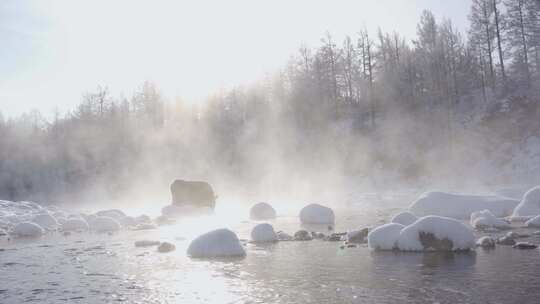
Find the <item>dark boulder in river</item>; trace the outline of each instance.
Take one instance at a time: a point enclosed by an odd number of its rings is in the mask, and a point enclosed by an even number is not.
[[[202,181],[195,181],[175,180],[170,186],[172,197],[172,201],[173,205],[183,206],[188,205],[199,207],[206,207],[214,209],[215,205],[215,201],[216,197],[210,184],[206,182]]]

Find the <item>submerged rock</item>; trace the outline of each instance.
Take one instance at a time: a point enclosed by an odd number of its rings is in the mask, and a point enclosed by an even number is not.
[[[219,230],[214,230],[201,235],[193,240],[190,244],[187,250],[188,255],[194,258],[203,258],[226,257],[245,256],[245,251],[235,233],[228,229],[217,229]]]
[[[519,242],[514,245],[513,244],[513,248],[518,249],[534,249],[538,248],[538,246],[534,244],[527,242]]]
[[[333,233],[324,239],[327,241],[334,242],[338,241],[342,241],[346,236],[346,233]]]
[[[278,238],[274,230],[273,226],[267,223],[257,224],[252,230],[251,233],[251,240],[256,243],[274,242],[278,241]]]
[[[265,220],[274,219],[276,216],[276,212],[273,207],[269,204],[265,202],[261,202],[252,206],[250,210],[250,218],[254,220]]]
[[[167,242],[164,242],[160,243],[157,249],[158,252],[164,253],[173,251],[177,248],[176,247],[174,244]]]
[[[299,241],[311,241],[313,238],[311,234],[308,231],[304,230],[298,230],[294,235],[294,240]]]
[[[282,231],[278,231],[276,234],[279,241],[290,241],[294,240],[294,237]]]
[[[477,240],[476,245],[483,248],[494,248],[496,243],[494,239],[492,237],[488,236],[484,236]]]
[[[512,246],[516,244],[516,242],[513,238],[506,235],[502,237],[501,236],[498,240],[497,238],[497,244],[502,245],[508,246]]]
[[[144,240],[139,240],[141,241],[137,241],[134,243],[135,247],[147,247],[156,246],[160,245],[160,241]]]
[[[333,224],[335,220],[335,216],[332,209],[318,204],[310,204],[301,209],[299,216],[302,224]]]

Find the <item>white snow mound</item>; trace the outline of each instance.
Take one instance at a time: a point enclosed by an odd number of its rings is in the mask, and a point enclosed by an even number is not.
[[[397,244],[401,231],[405,226],[401,224],[397,223],[390,223],[378,227],[369,232],[368,237],[368,247],[375,250],[391,250],[398,249]]]
[[[420,219],[414,223],[402,229],[398,242],[398,248],[403,251],[446,250],[451,251],[468,250],[475,247],[475,238],[472,230],[459,221],[451,218],[436,216],[427,216]]]
[[[267,223],[262,223],[257,225],[252,229],[251,234],[251,240],[254,242],[259,243],[270,242],[274,242],[278,240],[275,232],[273,226]]]
[[[44,234],[44,230],[42,227],[35,223],[29,222],[23,222],[18,224],[14,227],[14,228],[11,234],[21,237],[38,237]]]
[[[519,204],[518,200],[503,197],[495,196],[467,195],[442,192],[427,192],[420,196],[409,208],[411,212],[418,216],[434,215],[459,219],[468,219],[473,212],[487,209],[497,217],[504,217],[510,215],[515,207]]]
[[[254,220],[263,220],[274,219],[276,216],[276,212],[274,208],[269,204],[264,202],[260,202],[252,206],[250,210],[250,218]]]
[[[396,223],[401,224],[406,226],[411,224],[415,222],[418,218],[412,213],[407,211],[403,212],[402,212],[396,215],[391,219],[391,223]]]
[[[301,223],[306,224],[333,224],[335,220],[335,216],[332,209],[318,204],[310,204],[301,209],[300,214],[300,219]]]
[[[110,217],[103,216],[99,216],[89,222],[89,226],[91,230],[98,232],[111,232],[120,230],[121,226],[116,220]]]
[[[217,229],[201,235],[193,240],[190,244],[187,250],[187,253],[190,257],[197,258],[232,257],[237,256],[245,256],[245,251],[240,242],[236,234],[230,230],[226,229]]]
[[[525,193],[521,202],[516,207],[513,212],[512,217],[534,217],[540,215],[540,186],[531,189]]]
[[[471,226],[477,229],[495,228],[502,229],[509,229],[511,228],[510,224],[503,220],[495,217],[489,210],[483,210],[481,211],[477,211],[472,213],[470,218],[470,222]]]

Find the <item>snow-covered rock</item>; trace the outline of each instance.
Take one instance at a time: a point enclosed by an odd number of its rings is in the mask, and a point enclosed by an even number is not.
[[[47,230],[54,230],[58,228],[59,224],[55,217],[54,217],[48,213],[44,213],[42,214],[38,214],[30,221],[37,224],[41,227]]]
[[[190,244],[187,250],[188,255],[194,258],[203,258],[224,257],[245,256],[245,251],[240,242],[236,234],[230,230],[226,229],[218,229],[206,233],[194,239]]]
[[[475,238],[472,230],[459,221],[451,218],[436,216],[426,216],[418,220],[414,223],[402,229],[399,236],[398,244],[398,248],[403,251],[422,251],[426,250],[449,251],[469,250],[475,247]]]
[[[539,215],[525,222],[525,226],[531,228],[540,228],[540,215]]]
[[[276,216],[276,212],[274,208],[269,204],[265,202],[261,202],[252,206],[250,210],[250,218],[254,220],[265,220],[274,219]]]
[[[473,212],[483,210],[489,210],[497,217],[504,217],[510,215],[520,201],[504,197],[492,196],[468,195],[440,192],[429,192],[420,196],[409,208],[411,212],[418,216],[434,215],[459,219],[468,219]]]
[[[369,232],[368,237],[368,247],[375,250],[391,250],[398,249],[398,242],[400,235],[401,230],[406,226],[396,223],[390,223],[378,227]]]
[[[100,232],[112,232],[120,230],[121,226],[118,222],[118,221],[110,217],[103,216],[99,216],[89,222],[90,229],[93,231]]]
[[[511,228],[510,224],[503,220],[495,217],[489,210],[484,210],[480,211],[472,212],[470,219],[470,225],[476,229],[487,229],[491,228],[504,229],[509,229]]]
[[[396,215],[391,219],[391,223],[396,223],[401,224],[406,226],[411,224],[415,222],[418,218],[412,213],[407,211],[403,212],[402,212]]]
[[[38,237],[44,234],[44,230],[42,227],[35,223],[29,222],[23,222],[16,225],[15,226],[11,234],[12,234],[19,237]]]
[[[277,236],[274,230],[273,226],[267,223],[262,223],[257,225],[252,229],[251,234],[251,239],[252,241],[257,243],[274,242],[278,240]]]
[[[512,213],[512,217],[534,217],[540,215],[540,186],[533,188],[526,192],[521,201],[516,207]]]
[[[369,228],[363,227],[365,228],[361,228],[353,230],[347,232],[346,237],[347,242],[352,243],[366,243],[367,241],[367,237],[369,233]]]
[[[335,216],[332,209],[318,204],[310,204],[301,209],[299,216],[301,223],[306,224],[333,224],[335,220]]]
[[[84,219],[80,218],[80,219],[73,218],[65,221],[61,226],[61,230],[64,231],[85,231],[89,230],[89,225]]]

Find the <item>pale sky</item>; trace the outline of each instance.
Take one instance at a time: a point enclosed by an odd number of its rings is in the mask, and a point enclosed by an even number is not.
[[[329,30],[339,44],[345,35],[354,35],[364,26],[374,33],[379,26],[385,31],[398,31],[409,39],[414,38],[417,23],[422,10],[430,8],[438,18],[449,17],[463,31],[467,26],[467,17],[471,0],[330,0],[326,1],[306,0],[194,0],[190,1],[84,0],[0,0],[0,111],[6,116],[13,116],[34,109],[50,114],[55,107],[64,112],[73,108],[81,99],[82,93],[107,85],[114,96],[129,95],[146,80],[153,81],[167,98],[181,97],[195,102],[220,89],[251,82],[283,67],[302,43],[317,47],[321,37]]]

